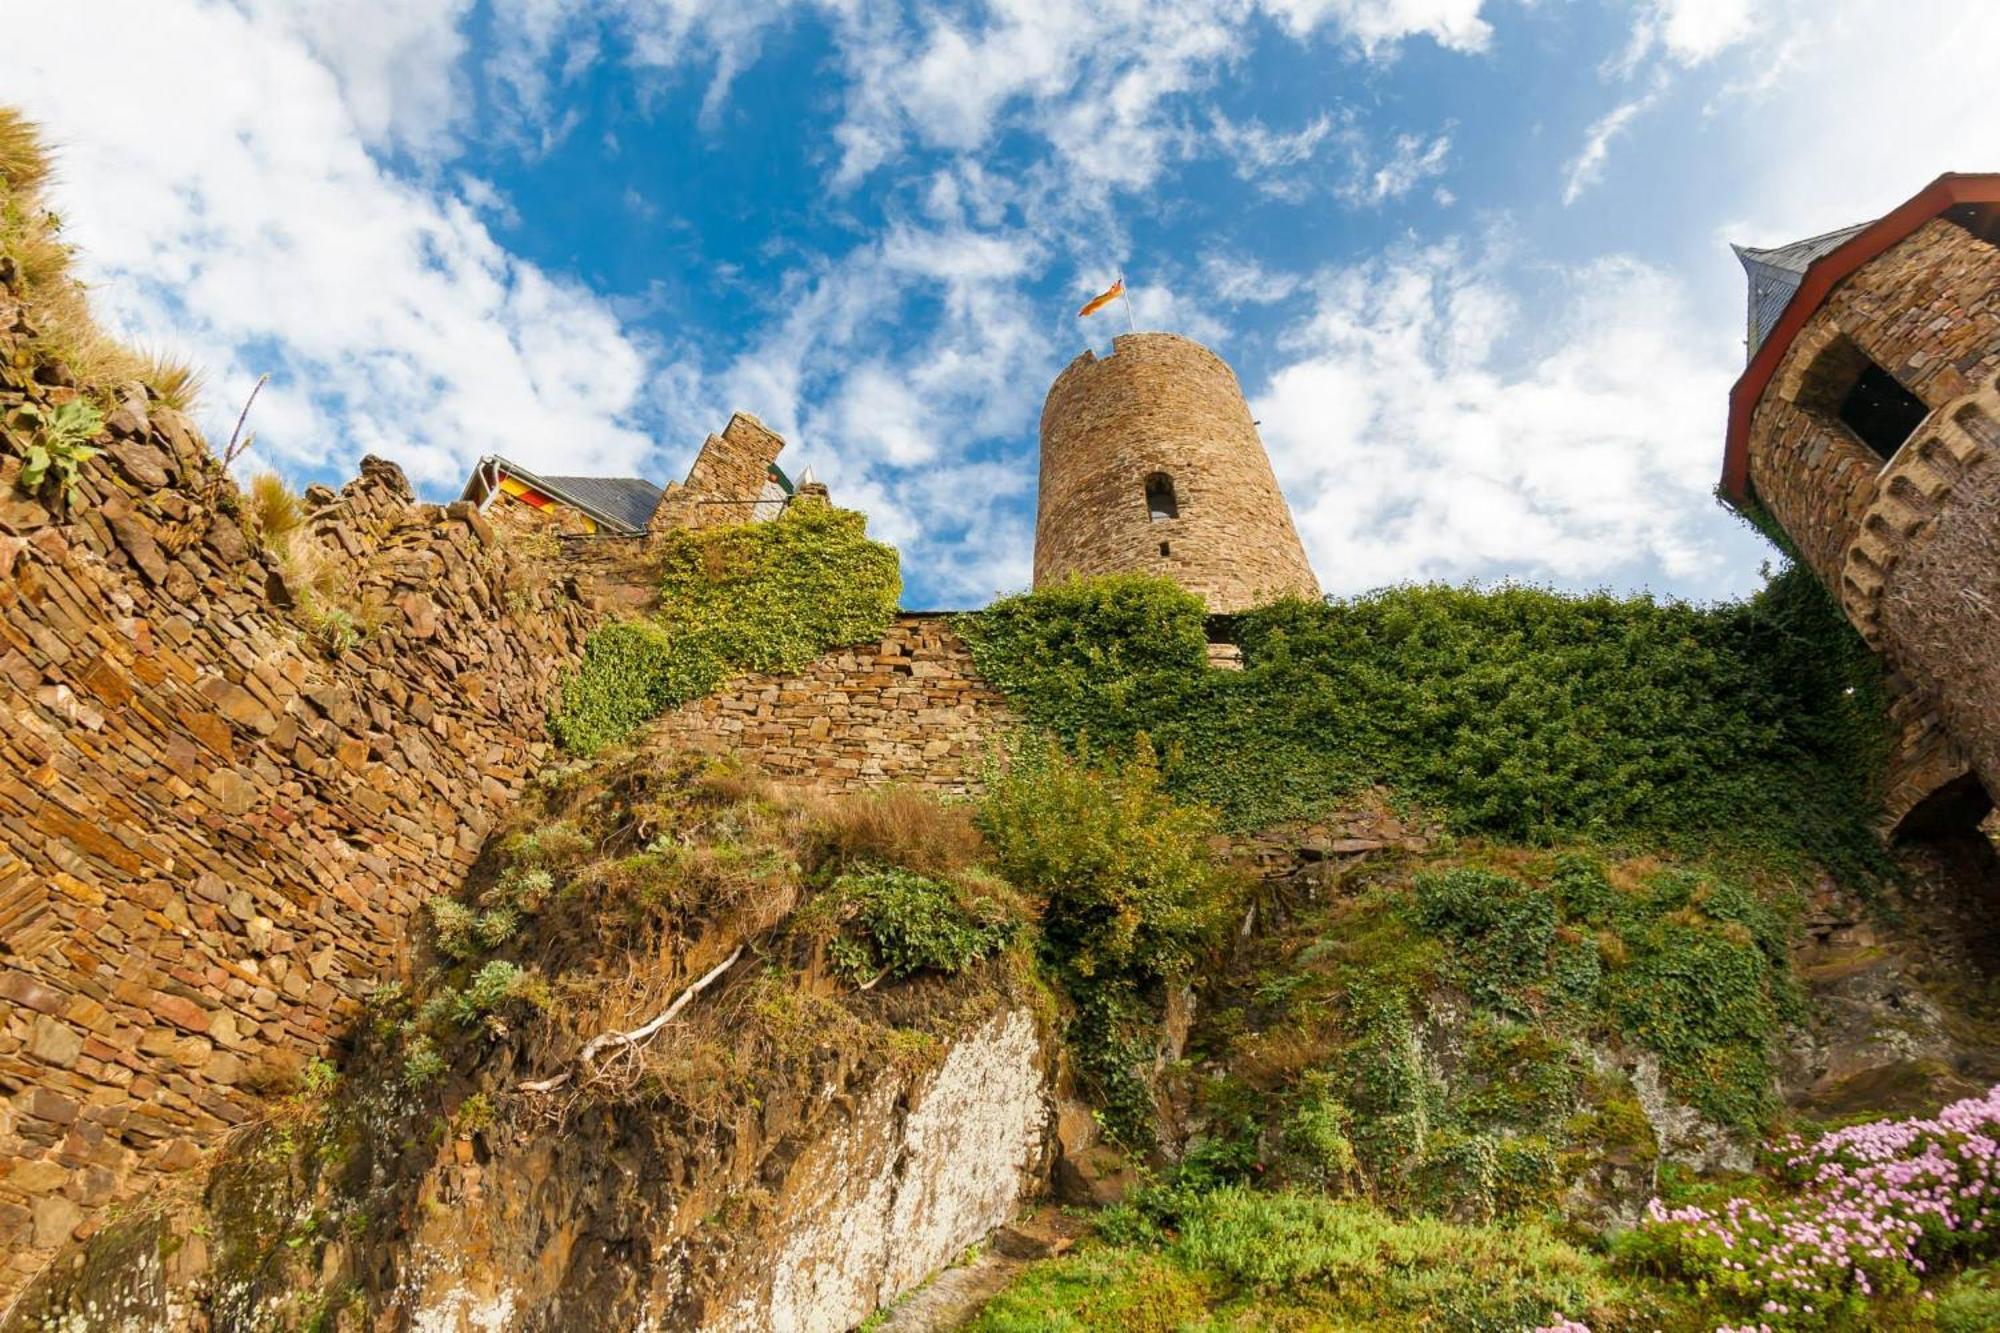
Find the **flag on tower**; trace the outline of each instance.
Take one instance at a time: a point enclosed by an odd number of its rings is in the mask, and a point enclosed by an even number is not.
[[[1078,312],[1078,318],[1092,315],[1124,294],[1125,287],[1121,276],[1111,287],[1086,303]]]

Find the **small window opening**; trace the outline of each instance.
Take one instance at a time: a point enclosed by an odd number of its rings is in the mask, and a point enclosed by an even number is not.
[[[1838,420],[1861,442],[1884,459],[1892,458],[1929,413],[1925,404],[1872,359],[1851,339],[1843,336],[1835,338],[1817,357],[1802,379],[1796,399],[1798,406]]]
[[[1972,203],[1959,205],[1947,210],[1943,217],[1970,232],[1975,237],[1990,245],[2000,246],[2000,205]]]
[[[1146,503],[1151,521],[1159,521],[1178,518],[1178,506],[1174,487],[1170,477],[1163,473],[1155,473],[1147,478],[1145,484]]]
[[[1168,557],[1170,554],[1170,543],[1162,541],[1159,546],[1159,553],[1161,557]]]
[[[1885,371],[1871,363],[1860,374],[1840,404],[1837,416],[1859,438],[1884,459],[1892,458],[1929,412],[1924,404]]]

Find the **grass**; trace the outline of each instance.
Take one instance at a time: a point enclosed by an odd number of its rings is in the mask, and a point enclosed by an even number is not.
[[[42,367],[57,367],[78,385],[107,403],[118,387],[135,381],[147,386],[162,401],[182,411],[190,409],[199,391],[200,376],[187,363],[166,355],[137,351],[105,333],[90,313],[85,285],[73,275],[73,249],[62,238],[61,218],[45,206],[41,195],[53,173],[53,164],[38,129],[17,109],[0,105],[0,278],[25,304],[30,322],[39,335],[37,350]]]
[[[308,640],[332,657],[355,649],[381,625],[387,610],[376,601],[356,597],[347,581],[347,571],[305,525],[303,502],[276,473],[266,472],[253,477],[245,495],[245,514],[261,545],[274,557],[294,601],[293,615]]]
[[[1111,1210],[1100,1229],[1104,1238],[1067,1257],[1032,1266],[973,1321],[970,1333],[1026,1333],[1030,1330],[1124,1330],[1377,1329],[1517,1333],[1567,1316],[1588,1319],[1599,1332],[1637,1325],[1624,1315],[1639,1302],[1601,1258],[1567,1243],[1539,1223],[1469,1227],[1430,1219],[1398,1219],[1368,1204],[1299,1193],[1226,1188],[1176,1201],[1168,1211],[1151,1219],[1131,1205]]]

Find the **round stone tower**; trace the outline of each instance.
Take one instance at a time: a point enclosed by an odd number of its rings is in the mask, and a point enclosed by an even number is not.
[[[1062,371],[1046,398],[1040,425],[1040,484],[1033,580],[1038,587],[1073,577],[1116,573],[1151,573],[1169,576],[1205,599],[1210,612],[1236,612],[1286,596],[1319,597],[1318,587],[1235,375],[1218,356],[1190,339],[1168,333],[1137,333],[1116,337],[1112,356],[1101,360],[1087,350]]]
[[[1976,823],[2000,793],[2000,175],[1946,175],[1882,218],[1783,247],[1738,250],[1750,278],[1749,363],[1733,392],[1722,491],[1732,502],[1775,520],[1889,666],[1896,737],[1885,780],[1887,815],[1905,826]]]

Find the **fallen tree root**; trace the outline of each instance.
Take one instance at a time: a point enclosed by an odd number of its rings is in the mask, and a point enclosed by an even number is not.
[[[641,1026],[625,1031],[604,1032],[594,1037],[580,1050],[571,1069],[543,1080],[528,1081],[517,1085],[520,1092],[551,1093],[566,1084],[578,1069],[587,1067],[605,1050],[614,1046],[631,1048],[653,1036],[675,1017],[690,1001],[726,973],[742,956],[745,946],[739,945],[728,957],[681,992],[665,1010]]]

